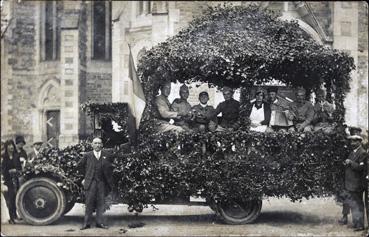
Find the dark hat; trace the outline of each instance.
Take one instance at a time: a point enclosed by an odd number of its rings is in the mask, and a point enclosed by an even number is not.
[[[199,98],[200,97],[204,95],[206,95],[208,98],[209,96],[208,92],[204,91],[203,91],[199,94]]]
[[[23,143],[26,144],[24,137],[20,135],[16,136],[15,140],[15,144]]]
[[[233,93],[234,93],[234,90],[231,88],[227,86],[225,86],[224,88],[223,86],[222,92],[226,92],[227,91]]]
[[[350,135],[360,135],[362,131],[362,129],[358,127],[350,127],[349,129]]]
[[[278,87],[274,86],[273,87],[269,87],[267,90],[268,94],[269,92],[273,92],[277,93],[278,91]]]
[[[264,96],[264,90],[261,88],[257,88],[256,90],[256,94],[254,95],[259,95],[257,94],[262,93]]]

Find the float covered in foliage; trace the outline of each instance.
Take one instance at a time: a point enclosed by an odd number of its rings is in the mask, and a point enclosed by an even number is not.
[[[291,86],[303,86],[310,90],[314,90],[324,83],[329,93],[333,94],[336,107],[336,121],[342,124],[344,116],[343,100],[349,88],[350,71],[354,68],[353,59],[346,54],[317,44],[301,30],[296,22],[288,22],[279,20],[272,14],[256,7],[238,7],[210,8],[201,16],[193,20],[188,27],[171,38],[148,51],[142,58],[138,66],[140,76],[143,82],[145,95],[148,103],[141,124],[138,145],[131,151],[117,151],[116,156],[114,174],[119,195],[127,203],[131,205],[147,204],[153,200],[165,200],[173,196],[190,195],[223,201],[229,199],[244,200],[257,199],[263,196],[289,197],[292,201],[315,196],[331,195],[341,188],[344,168],[342,162],[346,157],[348,152],[345,134],[342,129],[330,135],[319,132],[311,133],[265,133],[249,132],[243,125],[239,131],[212,133],[185,133],[181,134],[163,133],[155,133],[153,101],[161,84],[166,81],[179,82],[201,81],[219,87],[228,86],[246,88],[275,79],[279,80]],[[78,146],[55,152],[52,159],[47,158],[48,163],[61,169],[70,178],[76,174],[67,173],[81,156]],[[35,167],[28,167],[30,174],[39,168]],[[109,105],[103,105],[101,109],[109,111]],[[76,195],[80,195],[78,189],[71,189]],[[202,149],[205,143],[206,152]]]

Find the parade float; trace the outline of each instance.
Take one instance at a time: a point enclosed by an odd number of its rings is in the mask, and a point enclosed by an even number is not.
[[[113,177],[115,181],[110,203],[126,203],[130,211],[140,212],[150,204],[208,205],[228,224],[243,224],[253,222],[261,212],[262,199],[270,197],[288,198],[292,201],[298,201],[304,198],[331,196],[341,189],[344,169],[342,162],[348,154],[346,135],[344,131],[344,98],[349,89],[350,73],[354,68],[353,59],[344,53],[318,44],[294,22],[283,21],[271,12],[253,6],[221,7],[211,7],[176,35],[159,44],[144,54],[138,65],[138,74],[143,86],[147,104],[138,130],[128,104],[123,103],[107,104],[86,103],[82,105],[87,114],[91,116],[95,135],[102,136],[105,146],[111,149],[115,156]],[[161,133],[156,131],[154,99],[161,84],[168,81],[175,83],[207,83],[211,87],[219,89],[225,86],[241,89],[241,127],[234,131],[194,133]],[[91,147],[87,141],[64,149],[51,148],[43,151],[43,157],[27,167],[23,175],[26,181],[17,193],[17,205],[20,215],[28,224],[45,225],[53,223],[70,210],[74,204],[84,202],[84,194],[81,183],[84,175],[74,170],[76,163]],[[253,87],[276,80],[280,81],[290,88],[304,87],[310,95],[323,86],[327,92],[327,100],[334,102],[335,110],[333,114],[336,128],[332,135],[321,132],[278,132],[268,133],[250,132],[249,121],[244,115]],[[113,122],[119,125],[120,132],[110,129]],[[193,201],[191,197],[198,197],[205,201]]]

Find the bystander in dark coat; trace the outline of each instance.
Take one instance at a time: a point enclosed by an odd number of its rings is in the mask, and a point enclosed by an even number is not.
[[[19,182],[18,177],[21,171],[21,164],[18,153],[16,151],[15,143],[11,140],[7,140],[4,145],[5,147],[5,151],[3,155],[1,164],[2,174],[4,179],[4,183],[7,187],[7,191],[4,194],[9,213],[10,220],[9,221],[10,224],[15,224],[15,220],[18,219],[16,209],[16,194],[19,187]]]
[[[77,163],[77,168],[84,168],[85,177],[83,183],[85,191],[85,206],[86,204],[85,212],[84,223],[81,230],[91,228],[91,220],[93,211],[96,207],[96,227],[106,229],[107,227],[103,222],[103,215],[105,204],[105,198],[112,189],[113,182],[112,177],[113,165],[112,167],[113,157],[108,151],[102,150],[102,140],[99,138],[94,138],[92,143],[93,151],[85,153],[82,159]]]
[[[367,173],[367,163],[368,155],[361,145],[362,138],[358,135],[352,135],[347,138],[350,139],[352,149],[353,149],[344,163],[345,165],[345,190],[348,190],[349,196],[347,202],[351,210],[352,216],[353,227],[355,231],[360,231],[364,229],[364,212],[363,193],[366,188],[366,182],[365,178]]]

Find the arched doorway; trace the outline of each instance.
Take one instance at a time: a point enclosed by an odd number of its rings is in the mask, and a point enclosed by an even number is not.
[[[60,110],[61,106],[60,89],[60,83],[57,79],[53,79],[48,81],[41,87],[38,102],[39,131],[39,136],[35,136],[41,138],[41,140],[49,145],[49,146],[58,147],[59,143],[60,127]]]

